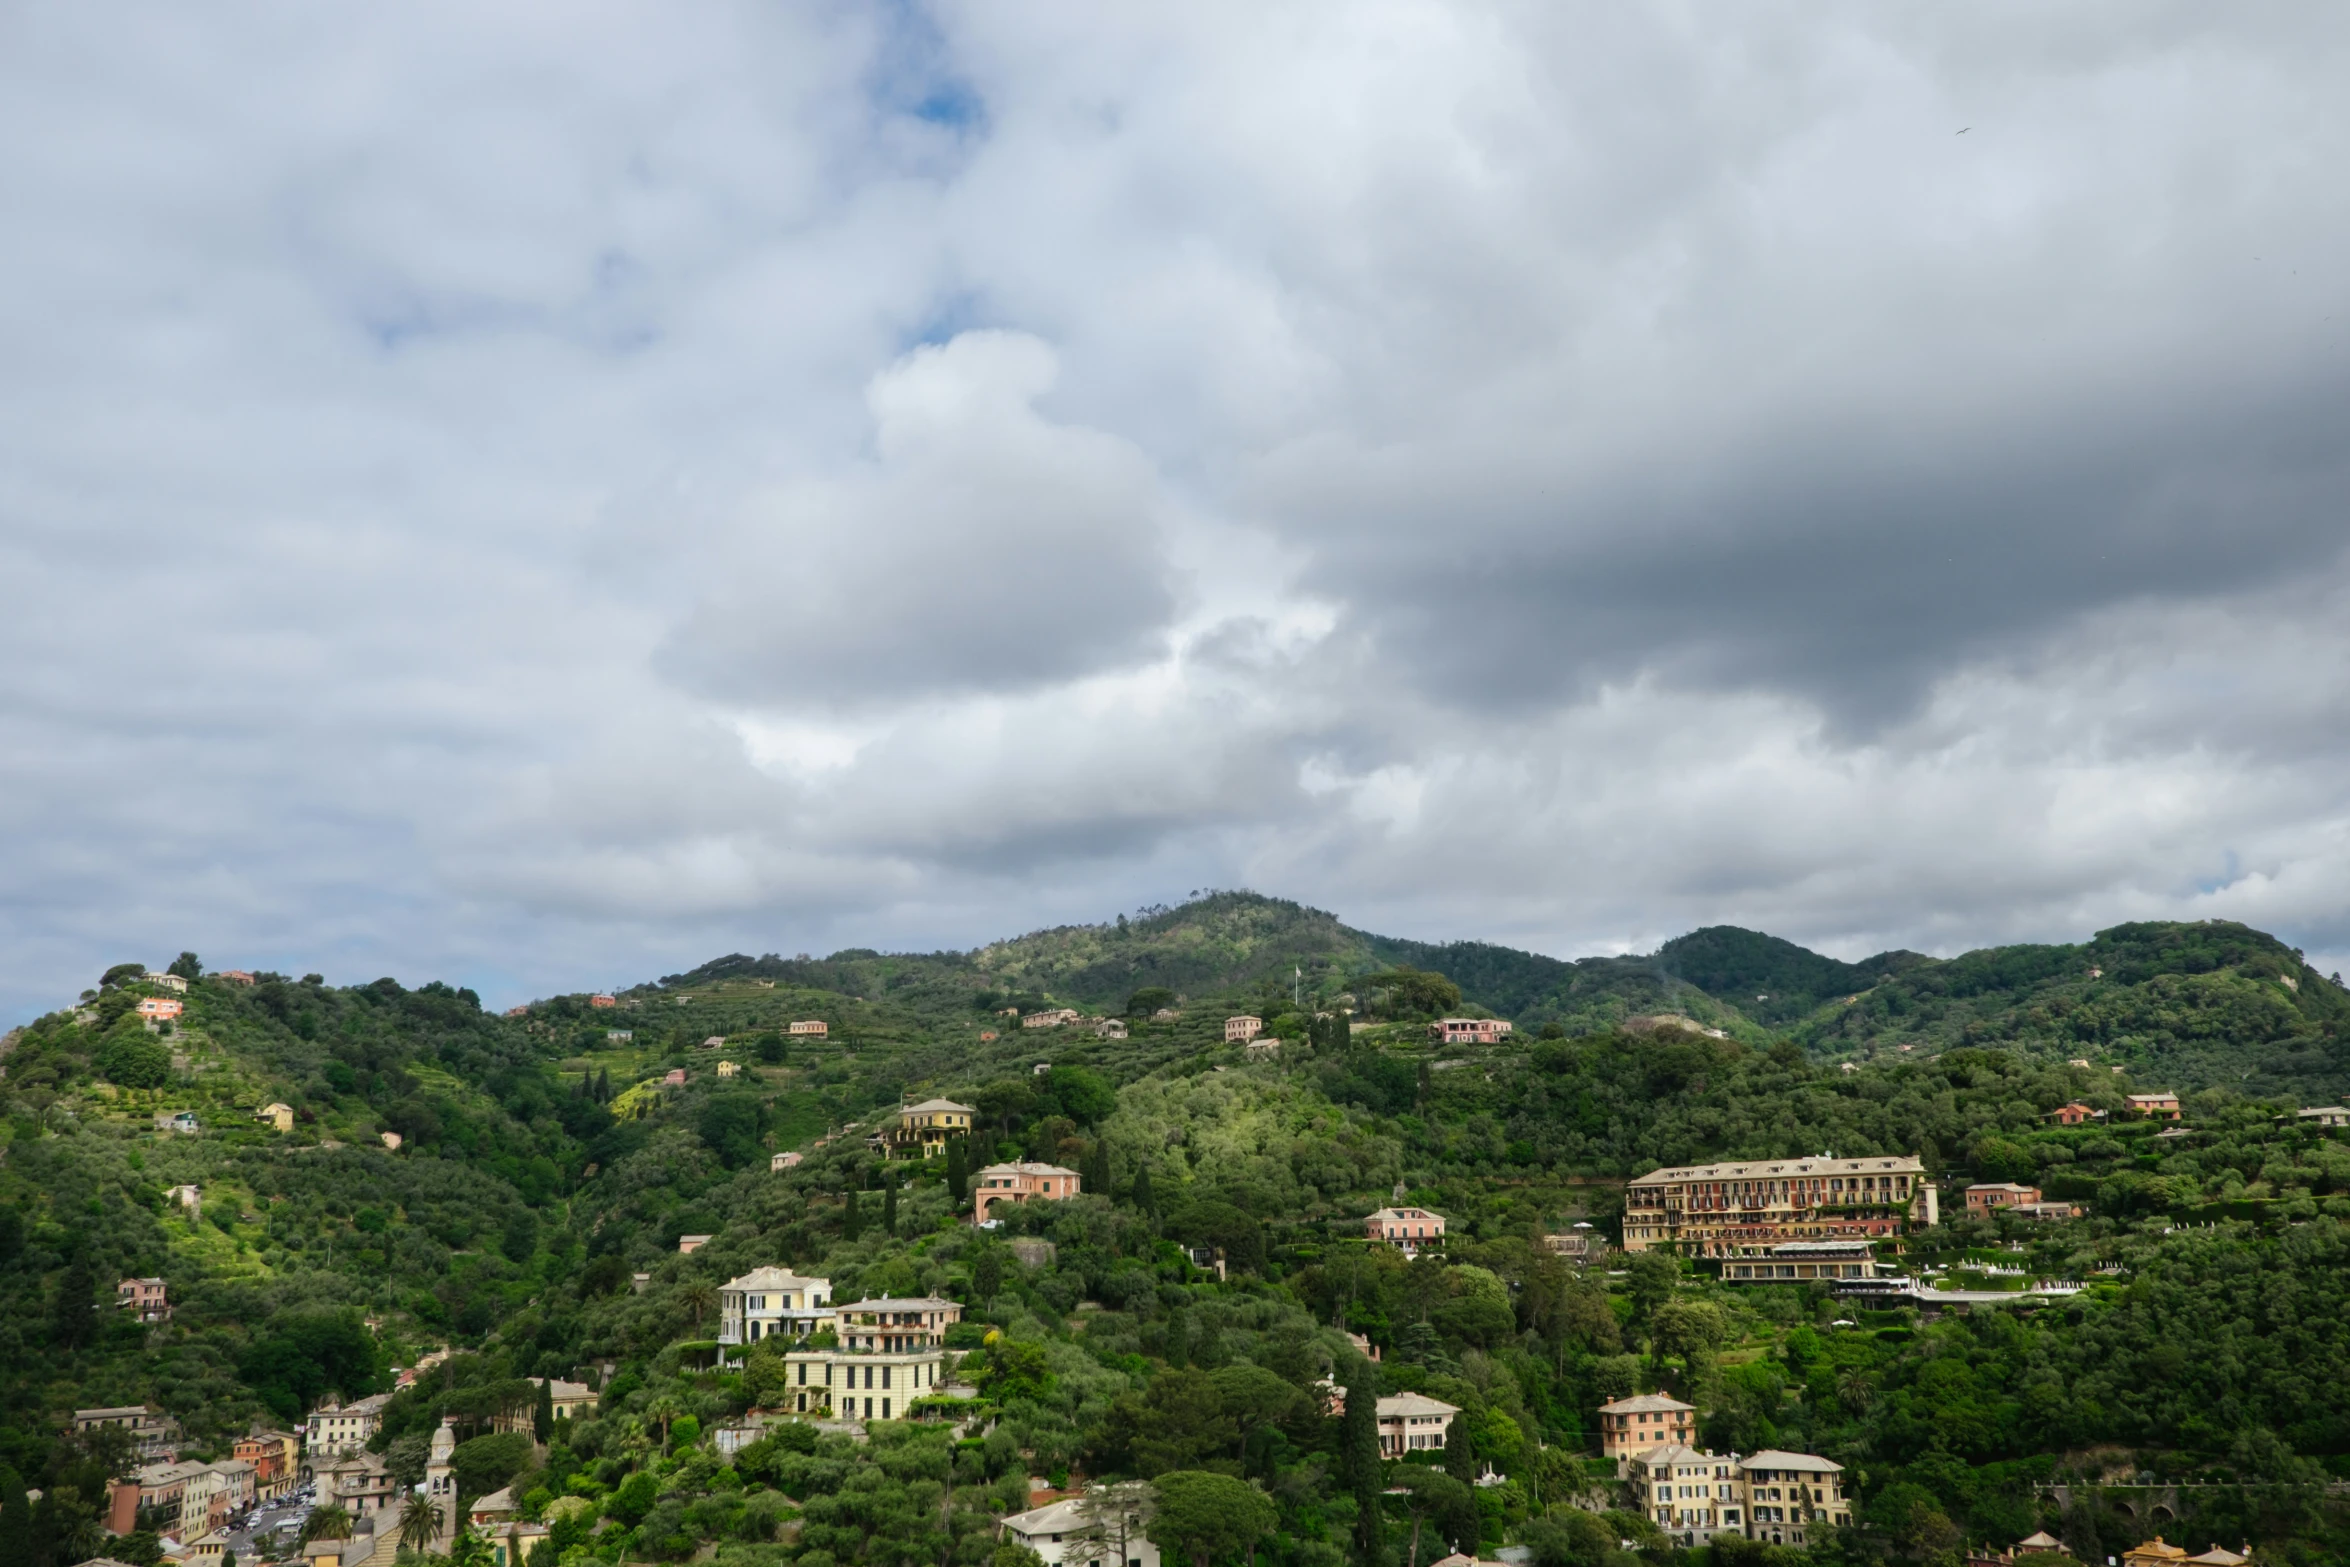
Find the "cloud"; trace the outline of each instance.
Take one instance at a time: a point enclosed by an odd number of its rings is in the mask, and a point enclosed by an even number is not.
[[[715,546],[723,577],[669,644],[664,663],[699,691],[728,700],[783,707],[1034,687],[1148,659],[1163,638],[1176,603],[1163,537],[1167,504],[1148,459],[1125,440],[1043,419],[1033,405],[1055,380],[1054,352],[1031,335],[968,330],[942,345],[921,348],[876,377],[865,395],[875,422],[873,457],[859,471],[838,480],[803,484],[752,503],[749,518]]]
[[[578,14],[404,6],[350,28],[272,6],[55,8],[11,22],[0,65],[0,187],[14,242],[0,262],[0,1008],[50,1005],[126,954],[466,980],[499,997],[629,979],[724,950],[964,944],[1209,886],[1253,883],[1397,932],[1617,951],[1726,919],[1857,953],[2072,935],[2119,918],[2231,916],[2350,957],[2350,558],[2343,433],[2350,381],[2339,93],[2350,19],[2315,8],[1750,6],[1729,19],[1595,5],[719,6],[698,17],[612,0]]]

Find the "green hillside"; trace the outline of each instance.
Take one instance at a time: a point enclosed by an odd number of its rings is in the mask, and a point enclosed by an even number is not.
[[[1258,1562],[1323,1567],[1527,1545],[1539,1567],[1679,1561],[1588,1453],[1602,1398],[1649,1387],[1695,1402],[1714,1448],[1800,1447],[1843,1462],[1862,1503],[1858,1529],[1776,1563],[1932,1562],[2048,1526],[2093,1560],[2138,1543],[2120,1497],[2082,1488],[2068,1511],[2032,1485],[2123,1472],[2193,1480],[2170,1537],[2259,1544],[2270,1561],[2350,1558],[2350,1524],[2328,1482],[2350,1476],[2350,1424],[2330,1390],[2350,1371],[2350,1140],[2287,1113],[2339,1075],[2345,997],[2274,940],[2234,925],[2123,926],[2080,944],[1843,965],[1771,938],[1714,927],[1644,957],[1562,961],[1494,946],[1372,937],[1295,903],[1224,893],[1175,909],[1017,938],[969,953],[724,958],[616,997],[556,996],[501,1018],[451,987],[195,978],[178,1022],[149,1031],[136,964],[9,1038],[0,1090],[0,1567],[66,1567],[98,1552],[153,1567],[155,1540],[99,1536],[95,1502],[120,1454],[64,1434],[73,1407],[154,1401],[211,1457],[251,1426],[391,1385],[391,1369],[444,1346],[455,1354],[392,1404],[378,1447],[407,1480],[444,1415],[458,1426],[467,1495],[506,1485],[558,1528],[550,1567],[698,1558],[737,1567],[1035,1566],[998,1553],[995,1519],[1028,1504],[1028,1477],[1226,1475],[1264,1498]],[[1668,1257],[1580,1270],[1534,1244],[1578,1217],[1612,1232],[1624,1179],[1663,1163],[1818,1154],[1918,1153],[1952,1196],[1909,1264],[2084,1279],[2091,1287],[2057,1310],[1920,1318],[1792,1286],[1736,1289]],[[965,1303],[969,1427],[877,1423],[866,1443],[795,1426],[726,1460],[709,1434],[777,1390],[781,1361],[710,1366],[715,1284],[766,1263],[822,1273],[838,1295],[945,1293]],[[1464,1409],[1460,1449],[1399,1465],[1360,1458],[1315,1389],[1324,1374],[1371,1392],[1423,1391]],[[980,1111],[959,1163],[878,1164],[862,1138],[903,1099],[940,1093]],[[974,1161],[1045,1158],[1083,1172],[1087,1197],[1017,1210],[995,1234],[962,1223]],[[490,1429],[531,1375],[594,1378],[598,1411],[537,1444]],[[1432,1046],[1409,968],[1449,975],[1464,1001],[1523,1025],[1500,1046]],[[1445,1254],[1413,1265],[1360,1239],[1360,1217],[1401,1192],[1451,1218]],[[2069,1224],[1964,1218],[1955,1191],[1969,1179],[2029,1181],[2085,1210]],[[1146,1007],[1119,1039],[1003,1018],[1050,1002],[1109,1012],[1152,989],[1181,996],[1170,1019]],[[144,1328],[108,1306],[117,1277],[164,1277],[176,1315]],[[2127,1092],[2183,1090],[2191,1135],[2121,1118]],[[1247,1007],[1286,1043],[1270,1062],[1223,1042],[1222,1018]],[[1056,1256],[1029,1267],[1004,1244],[1025,1233],[1055,1240]],[[2081,1099],[2114,1118],[2057,1128],[2046,1112]],[[1720,1032],[1619,1029],[1667,1013]],[[1745,1010],[1782,994],[1812,1003],[1792,1018]],[[200,1136],[157,1129],[157,1113],[193,1110]],[[1221,1248],[1228,1279],[1192,1266],[1192,1245]],[[268,1102],[292,1107],[290,1133],[252,1118]],[[1497,1484],[1445,1488],[1488,1465]]]

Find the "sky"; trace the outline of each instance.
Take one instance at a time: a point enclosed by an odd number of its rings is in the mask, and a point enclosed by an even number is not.
[[[1234,886],[1302,900],[1384,934],[1620,954],[1716,922],[1769,930],[1840,956],[2078,938],[2125,919],[2242,919],[2350,968],[2350,10],[2302,4],[1474,3],[434,3],[365,9],[95,1],[0,14],[0,1016],[21,1021],[131,960],[469,983],[496,1004],[673,972],[720,953],[959,947]]]

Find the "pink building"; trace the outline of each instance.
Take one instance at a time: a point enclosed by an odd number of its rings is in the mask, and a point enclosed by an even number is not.
[[[596,1009],[616,1007],[618,1003],[614,996],[606,994],[597,994],[590,997],[589,1005]]]
[[[682,1067],[668,1070],[663,1080],[666,1085],[673,1086],[682,1086],[686,1081],[686,1072]]]
[[[1364,1220],[1368,1239],[1395,1245],[1411,1256],[1424,1247],[1442,1241],[1447,1220],[1441,1215],[1415,1207],[1380,1209]]]
[[[252,972],[232,969],[218,972],[211,977],[226,982],[250,986],[256,983],[256,977]]]
[[[2002,1183],[1979,1183],[1968,1186],[1964,1194],[1966,1207],[1969,1213],[1979,1215],[2004,1207],[2023,1207],[2042,1203],[2042,1192],[2038,1188],[2010,1182]]]
[[[974,1181],[975,1220],[986,1223],[996,1204],[1040,1199],[1054,1201],[1066,1200],[1080,1193],[1080,1178],[1076,1172],[1054,1165],[1031,1162],[995,1164],[978,1171]]]
[[[178,999],[150,997],[137,1002],[135,1009],[139,1015],[150,1020],[176,1019],[184,1012],[184,1003]]]
[[[152,1323],[170,1320],[171,1311],[164,1279],[157,1277],[123,1279],[118,1284],[118,1307],[131,1309],[140,1322]]]
[[[1449,1044],[1493,1044],[1511,1033],[1514,1027],[1509,1021],[1500,1019],[1446,1018],[1430,1025],[1432,1033],[1439,1042]]]
[[[1252,1015],[1239,1015],[1226,1018],[1224,1028],[1225,1042],[1246,1042],[1254,1039],[1264,1028],[1263,1019]]]

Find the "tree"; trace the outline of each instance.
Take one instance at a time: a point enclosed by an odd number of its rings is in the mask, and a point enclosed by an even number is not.
[[[859,1195],[855,1189],[847,1191],[842,1212],[842,1239],[847,1242],[855,1242],[862,1233],[863,1223],[859,1205]]]
[[[1473,1554],[1476,1538],[1474,1495],[1466,1484],[1441,1471],[1409,1464],[1397,1466],[1393,1481],[1407,1492],[1406,1505],[1412,1516],[1412,1531],[1404,1567],[1421,1567],[1418,1552],[1423,1522],[1433,1515],[1437,1520],[1440,1532],[1452,1539],[1458,1549],[1465,1518],[1468,1541],[1466,1551]]]
[[[894,1237],[898,1231],[898,1189],[893,1179],[885,1186],[882,1222],[882,1228],[885,1235]]]
[[[300,1537],[304,1543],[314,1540],[348,1540],[352,1537],[354,1525],[352,1516],[342,1505],[330,1501],[318,1505],[306,1517]]]
[[[554,1415],[552,1389],[553,1377],[540,1378],[533,1413],[533,1435],[542,1446],[552,1441],[554,1427]]]
[[[693,1279],[680,1290],[679,1302],[688,1311],[698,1333],[708,1314],[718,1304],[718,1290],[708,1279]]]
[[[1346,1390],[1340,1445],[1340,1471],[1356,1502],[1354,1549],[1356,1567],[1384,1567],[1384,1531],[1380,1510],[1382,1472],[1377,1423],[1378,1369],[1367,1359],[1356,1355],[1342,1365],[1341,1374]]]
[[[1147,986],[1134,991],[1128,999],[1123,1013],[1129,1017],[1149,1017],[1161,1008],[1172,1007],[1177,999],[1174,991],[1164,986]]]
[[[1463,1410],[1453,1418],[1448,1427],[1444,1455],[1444,1469],[1447,1474],[1465,1484],[1473,1484],[1477,1476],[1477,1465],[1474,1439],[1470,1429],[1469,1411]]]
[[[95,1305],[96,1277],[86,1244],[77,1245],[60,1279],[53,1306],[51,1341],[59,1349],[78,1350],[95,1342],[99,1324]]]
[[[15,1468],[0,1463],[0,1567],[34,1567],[34,1540],[32,1530],[31,1508],[23,1480]]]
[[[190,980],[195,980],[202,976],[202,965],[197,955],[191,951],[183,951],[167,968],[166,973]]]
[[[959,1208],[967,1200],[970,1171],[968,1146],[966,1138],[958,1137],[950,1140],[947,1146],[945,1183],[952,1202]]]
[[[1156,1210],[1156,1202],[1147,1166],[1138,1168],[1130,1192],[1130,1204],[1139,1212],[1152,1215]]]
[[[758,1101],[748,1094],[730,1093],[717,1096],[704,1105],[697,1122],[697,1133],[727,1169],[739,1169],[755,1161],[760,1152],[759,1139],[764,1130],[764,1116]]]
[[[1105,1546],[1104,1554],[1122,1566],[1133,1559],[1132,1542],[1148,1537],[1147,1532],[1155,1513],[1156,1499],[1152,1487],[1141,1480],[1093,1485],[1077,1504],[1077,1515],[1083,1530],[1082,1539]]]
[[[439,1507],[425,1496],[411,1495],[401,1515],[397,1538],[399,1548],[419,1554],[429,1552],[441,1536],[444,1522]]]
[[[972,1275],[974,1292],[982,1302],[992,1301],[1001,1289],[1004,1277],[1004,1265],[1001,1249],[991,1245],[983,1248],[974,1263]]]
[[[1164,1550],[1189,1558],[1194,1567],[1209,1567],[1212,1562],[1247,1556],[1262,1537],[1271,1532],[1279,1521],[1272,1503],[1252,1486],[1228,1476],[1200,1471],[1175,1471],[1155,1480],[1156,1512],[1146,1529],[1147,1537]]]

